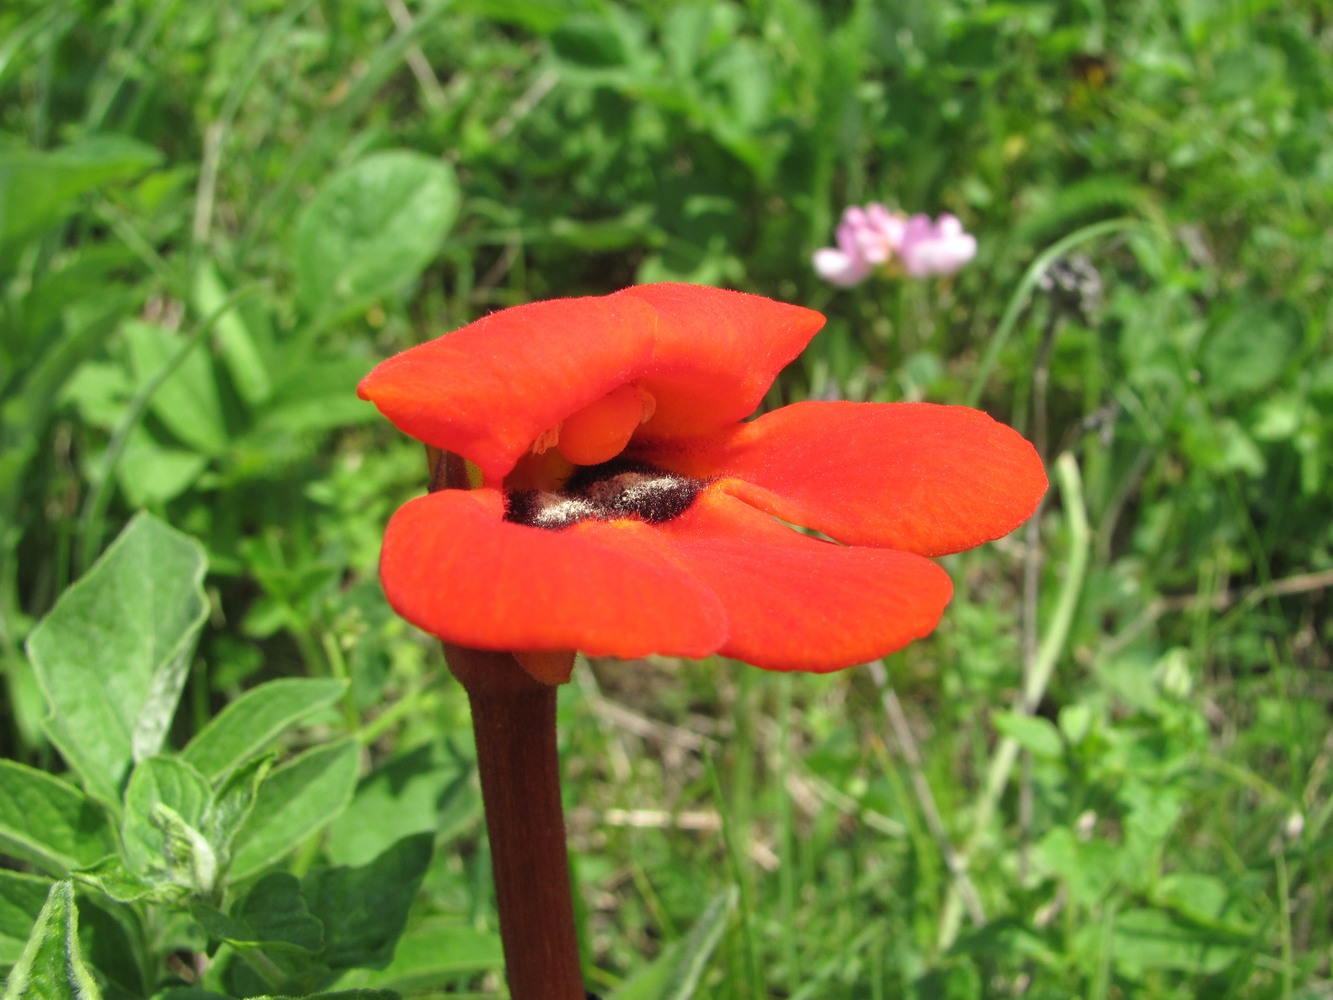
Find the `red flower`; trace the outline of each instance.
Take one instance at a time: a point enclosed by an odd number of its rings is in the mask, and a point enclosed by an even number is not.
[[[1047,485],[1040,459],[1018,434],[974,409],[923,404],[798,403],[746,422],[781,369],[798,355],[825,321],[817,312],[751,295],[697,286],[661,284],[633,287],[609,296],[545,301],[503,310],[381,363],[358,389],[405,433],[468,461],[473,489],[445,489],[410,501],[395,514],[386,531],[380,571],[389,602],[402,617],[457,646],[524,652],[580,650],[591,655],[727,655],[768,669],[829,671],[877,658],[931,632],[952,594],[951,582],[930,557],[958,551],[1007,534],[1030,516]],[[541,680],[564,681],[569,667],[542,667],[543,656],[519,657]],[[820,532],[833,543],[792,529],[784,521]]]

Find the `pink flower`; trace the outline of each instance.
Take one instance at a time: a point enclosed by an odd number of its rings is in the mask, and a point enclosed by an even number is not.
[[[953,273],[974,256],[976,251],[976,239],[963,230],[961,222],[952,215],[943,215],[936,224],[924,215],[909,217],[899,212],[890,212],[883,204],[873,203],[865,207],[853,206],[846,209],[835,234],[836,247],[819,249],[813,256],[813,266],[818,274],[831,283],[844,287],[858,284],[877,269],[887,272],[897,269],[914,277]]]
[[[977,249],[976,237],[965,232],[960,220],[949,214],[944,214],[934,224],[926,215],[915,215],[907,221],[899,252],[904,271],[914,277],[954,273],[974,257]]]

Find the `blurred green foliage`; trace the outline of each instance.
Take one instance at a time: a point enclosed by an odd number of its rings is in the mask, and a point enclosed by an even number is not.
[[[730,997],[1317,997],[1330,995],[1329,587],[1333,582],[1333,239],[1333,24],[1319,3],[793,0],[612,3],[608,0],[242,0],[8,0],[0,16],[0,745],[0,967],[15,966],[14,992],[63,953],[66,992],[192,997],[349,989],[491,995],[503,989],[464,704],[431,645],[388,612],[373,574],[381,528],[424,478],[424,459],[355,398],[355,382],[380,358],[507,304],[667,279],[730,285],[821,308],[830,324],[772,395],[976,402],[1081,470],[1082,498],[1055,491],[1040,522],[998,545],[949,560],[959,593],[940,633],[889,663],[906,729],[866,670],[819,678],[776,677],[722,663],[591,664],[562,699],[569,800],[591,986],[607,994]],[[846,204],[873,200],[961,217],[980,240],[980,257],[954,279],[832,290],[808,266]],[[87,610],[94,590],[131,601],[138,580],[173,597],[129,631]],[[1023,702],[1023,667],[1045,643],[1054,679]],[[350,911],[372,884],[382,891],[373,921]],[[1073,529],[1075,508],[1091,525],[1086,553]],[[1006,744],[1019,766],[996,771]]]

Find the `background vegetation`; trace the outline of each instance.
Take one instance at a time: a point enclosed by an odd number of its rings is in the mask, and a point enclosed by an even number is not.
[[[885,664],[826,677],[774,676],[726,662],[589,663],[562,696],[567,790],[591,986],[618,999],[696,995],[722,998],[1333,997],[1329,584],[1333,584],[1333,296],[1333,25],[1322,3],[788,0],[611,3],[607,0],[241,0],[8,0],[0,11],[0,738],[0,971],[26,956],[6,995],[22,996],[34,962],[62,954],[74,897],[49,885],[76,870],[80,957],[65,972],[109,997],[298,994],[357,988],[485,997],[504,993],[464,701],[432,643],[387,612],[374,573],[380,530],[394,507],[422,489],[424,458],[354,396],[355,381],[380,358],[504,305],[667,278],[739,287],[823,309],[830,323],[771,400],[818,397],[975,402],[1037,440],[1056,476],[1044,513],[1024,533],[948,562],[959,592],[938,634]],[[954,279],[829,289],[808,266],[846,204],[870,201],[960,216],[980,240],[980,257]],[[85,588],[68,590],[120,536]]]

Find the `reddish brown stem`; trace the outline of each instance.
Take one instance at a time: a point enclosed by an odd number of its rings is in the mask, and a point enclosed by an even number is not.
[[[585,1000],[562,810],[556,736],[556,687],[536,682],[509,654],[445,646],[450,668],[469,694],[511,1000]]]

